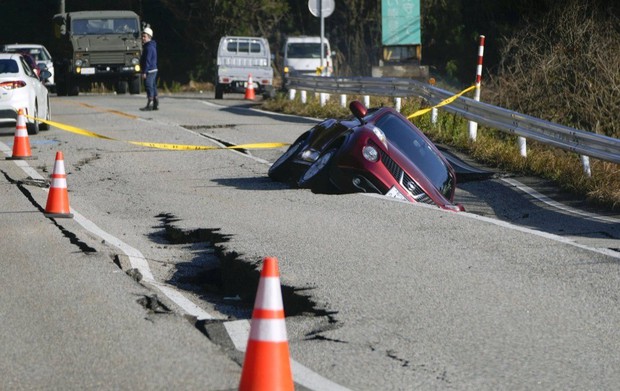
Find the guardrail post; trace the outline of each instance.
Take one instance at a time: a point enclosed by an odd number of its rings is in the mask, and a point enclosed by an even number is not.
[[[341,94],[340,97],[340,104],[342,107],[346,107],[347,95],[345,94]]]
[[[321,107],[325,106],[327,100],[328,94],[324,93],[320,93],[319,97],[320,101],[320,105]]]
[[[480,98],[480,91],[481,83],[482,67],[484,48],[485,35],[480,35],[479,40],[478,63],[476,72],[475,87],[476,85],[474,100],[479,102]],[[469,121],[469,135],[470,139],[475,141],[477,137],[477,129],[478,123],[471,121]]]
[[[438,116],[438,112],[437,108],[434,108],[434,106],[431,110],[431,122],[434,126],[437,122]]]
[[[300,94],[301,94],[301,101],[304,105],[307,101],[307,92],[304,90],[302,90]]]
[[[296,91],[295,89],[289,89],[289,100],[293,100],[295,99]]]
[[[396,97],[395,100],[395,110],[399,112],[401,111],[401,106],[402,98],[398,97]]]
[[[364,98],[364,104],[367,108],[370,107],[370,99],[369,95],[365,95]]]
[[[520,154],[523,157],[527,157],[527,146],[526,139],[523,137],[518,137],[518,143]]]
[[[584,172],[588,177],[591,177],[591,170],[589,156],[583,155],[581,155],[581,161],[583,166]]]

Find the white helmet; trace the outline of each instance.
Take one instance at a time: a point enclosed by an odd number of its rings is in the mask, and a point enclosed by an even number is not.
[[[145,29],[144,27],[143,33],[148,34],[151,38],[153,35],[153,31],[150,27],[146,27]]]

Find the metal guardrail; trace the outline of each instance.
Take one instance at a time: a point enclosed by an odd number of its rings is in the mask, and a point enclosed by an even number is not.
[[[547,121],[461,96],[448,105],[442,106],[443,110],[463,117],[473,122],[569,151],[610,162],[620,164],[620,139],[610,137],[572,128]],[[427,100],[432,107],[456,94],[415,80],[400,78],[377,78],[359,77],[353,78],[302,76],[289,76],[286,86],[291,89],[337,94],[353,94],[374,96],[405,97],[418,97]]]

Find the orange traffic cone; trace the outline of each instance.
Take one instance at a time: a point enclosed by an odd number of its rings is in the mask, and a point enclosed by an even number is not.
[[[277,259],[272,257],[265,257],[253,311],[249,337],[243,365],[239,391],[255,391],[294,390],[284,314]]]
[[[251,74],[249,74],[247,85],[245,90],[245,94],[244,99],[249,100],[254,100],[255,98],[254,84],[253,83]]]
[[[63,154],[62,152],[58,151],[56,157],[46,206],[44,215],[47,217],[62,218],[71,218],[74,216],[70,212],[66,177]]]
[[[5,159],[10,160],[31,160],[37,158],[32,156],[31,151],[27,129],[26,122],[24,114],[23,109],[19,109],[17,117],[16,126],[12,156]]]

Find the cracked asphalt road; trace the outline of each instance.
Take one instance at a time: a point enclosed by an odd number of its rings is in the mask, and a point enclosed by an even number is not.
[[[279,258],[282,283],[308,296],[327,315],[303,314],[287,318],[291,356],[318,374],[352,390],[454,389],[549,388],[611,389],[620,380],[613,368],[618,366],[618,259],[610,249],[618,248],[617,223],[591,223],[549,210],[500,181],[464,183],[457,196],[471,214],[446,213],[431,208],[360,195],[321,195],[271,182],[266,176],[268,166],[283,150],[251,150],[249,154],[220,150],[206,152],[150,150],[120,142],[86,138],[53,129],[31,139],[38,160],[33,168],[49,174],[57,148],[64,151],[71,206],[109,233],[140,250],[158,281],[169,281],[176,271],[169,265],[206,261],[203,244],[174,247],[153,238],[160,229],[162,212],[175,217],[174,226],[185,232],[214,228],[229,238],[221,247],[255,269],[265,255]],[[110,380],[108,374],[115,373],[118,384],[169,385],[187,389],[236,389],[240,358],[221,339],[216,346],[170,303],[171,313],[152,311],[152,292],[136,282],[113,263],[117,250],[68,219],[57,223],[96,252],[87,254],[40,212],[11,181],[25,181],[28,177],[12,162],[3,162],[0,190],[5,200],[2,212],[3,261],[8,271],[3,276],[3,319],[8,319],[3,344],[12,353],[0,363],[0,372],[9,374],[7,388],[37,388],[37,381],[70,388],[95,387]],[[186,144],[210,142],[201,132],[233,144],[280,141],[291,142],[314,121],[256,113],[227,100],[225,108],[206,100],[163,99],[160,112],[140,114],[138,96],[86,96],[52,100],[56,119],[118,139]],[[218,312],[218,305],[194,296],[200,306],[225,318],[244,316],[242,312]],[[45,191],[26,184],[38,206],[45,203]],[[136,114],[137,120],[115,114],[115,110]],[[0,133],[0,142],[10,142],[12,132]],[[36,367],[35,376],[26,377],[31,367]],[[105,109],[95,111],[79,102]],[[522,224],[516,229],[504,221]]]

